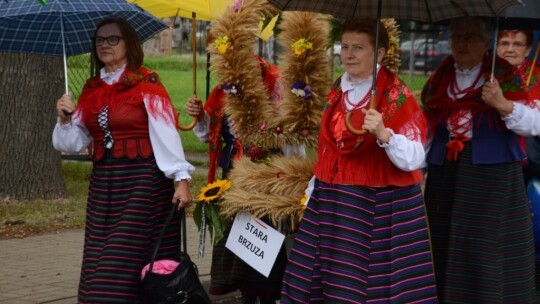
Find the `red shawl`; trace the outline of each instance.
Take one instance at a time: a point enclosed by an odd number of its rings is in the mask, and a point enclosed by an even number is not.
[[[85,84],[77,105],[76,112],[80,112],[82,121],[86,121],[90,115],[99,113],[105,105],[109,107],[109,114],[117,110],[119,104],[126,105],[129,107],[135,107],[144,102],[143,96],[154,99],[148,104],[148,111],[152,116],[157,118],[159,116],[172,123],[178,126],[178,113],[174,108],[167,92],[156,73],[146,68],[142,67],[135,71],[131,71],[128,67],[126,67],[118,82],[114,83],[110,85],[104,82],[99,76],[89,79]]]
[[[344,111],[342,104],[343,95],[341,90],[340,77],[328,95],[328,101],[323,114],[319,136],[318,159],[313,171],[317,178],[327,183],[369,186],[404,186],[419,183],[423,177],[419,170],[408,172],[403,171],[393,165],[383,148],[379,147],[373,135],[356,136],[349,133],[345,128],[343,120]],[[426,128],[425,119],[416,100],[406,85],[393,73],[382,67],[377,76],[377,90],[376,109],[382,114],[385,126],[400,134],[414,134],[419,133],[417,140],[425,143],[425,134]],[[351,122],[356,128],[360,128],[363,124],[364,115],[358,109],[353,111]],[[336,141],[337,133],[341,134],[342,142]]]
[[[455,61],[451,55],[441,65],[430,78],[426,84],[422,93],[422,101],[426,111],[426,116],[431,129],[440,123],[445,124],[450,114],[455,111],[460,110],[468,110],[472,112],[473,116],[479,113],[483,113],[489,115],[498,115],[495,110],[481,101],[481,87],[459,99],[453,100],[448,96],[447,91],[451,81],[455,80]],[[516,69],[503,59],[497,57],[495,67],[495,78],[498,80],[504,95],[510,100],[519,100],[534,108],[534,102],[530,99],[521,79],[516,73]],[[490,78],[492,61],[491,56],[485,56],[482,63],[481,72],[486,80]]]

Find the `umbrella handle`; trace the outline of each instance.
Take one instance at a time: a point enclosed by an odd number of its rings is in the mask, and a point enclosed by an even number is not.
[[[198,118],[196,116],[192,116],[192,120],[188,125],[184,126],[179,123],[181,122],[178,122],[178,128],[183,131],[189,131],[193,129],[197,123],[198,122]],[[195,94],[193,97],[197,97]]]
[[[345,117],[345,125],[347,129],[351,134],[355,135],[360,136],[368,134],[368,130],[361,130],[357,129],[353,126],[352,125],[350,121],[350,117],[352,112],[347,112],[347,113]],[[369,108],[370,109],[375,109],[376,97],[376,92],[372,91],[372,93],[370,97]]]
[[[197,123],[197,118],[193,116],[192,115],[192,119],[191,123],[185,126],[181,125],[179,122],[178,127],[178,128],[183,131],[189,131],[193,129]]]

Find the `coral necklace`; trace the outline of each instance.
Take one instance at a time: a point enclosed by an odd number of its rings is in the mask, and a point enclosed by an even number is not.
[[[344,106],[343,107],[346,112],[350,112],[351,111],[362,107],[365,106],[371,95],[371,90],[368,90],[363,98],[357,103],[355,103],[351,102],[348,96],[349,96],[349,92],[346,93],[343,99],[345,103],[347,103],[342,105]],[[351,109],[347,109],[350,108],[346,105],[346,104],[352,107]]]
[[[480,71],[479,71],[477,76],[475,80],[474,80],[472,84],[464,89],[460,89],[458,86],[457,81],[457,77],[454,73],[454,77],[450,85],[450,91],[456,99],[459,96],[457,95],[468,94],[472,92],[476,89],[476,87],[482,76],[482,72]]]

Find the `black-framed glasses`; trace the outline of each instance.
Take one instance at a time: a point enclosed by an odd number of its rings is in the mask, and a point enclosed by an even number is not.
[[[474,34],[466,34],[464,35],[451,35],[450,38],[452,42],[457,43],[462,42],[469,43],[478,41],[482,39],[482,36]]]
[[[97,46],[101,46],[102,45],[106,42],[111,46],[117,46],[121,39],[125,39],[123,37],[117,36],[110,36],[106,37],[98,36],[95,38],[95,42]]]
[[[512,43],[508,41],[499,41],[498,44],[498,46],[502,48],[507,49],[511,46],[514,48],[522,48],[526,47],[526,45],[525,43],[516,41],[517,42],[512,42]]]

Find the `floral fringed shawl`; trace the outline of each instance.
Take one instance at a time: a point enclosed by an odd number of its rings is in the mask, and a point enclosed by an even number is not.
[[[455,61],[451,55],[441,65],[430,78],[425,86],[421,97],[430,129],[437,125],[446,122],[450,114],[455,111],[466,110],[471,111],[473,116],[480,113],[486,118],[490,117],[491,121],[498,122],[496,126],[503,126],[498,114],[481,100],[481,86],[470,93],[459,99],[454,100],[448,96],[447,90],[450,84],[455,78]],[[534,100],[530,98],[528,91],[524,89],[524,84],[514,68],[505,59],[497,58],[495,65],[495,78],[498,80],[504,95],[510,100],[521,102],[531,107],[536,107]],[[492,56],[486,55],[483,60],[481,71],[484,75],[484,79],[489,80],[491,71]],[[498,118],[493,121],[493,117]]]
[[[361,136],[353,135],[346,130],[344,123],[345,110],[342,104],[343,94],[339,78],[334,84],[328,96],[328,100],[323,114],[319,136],[318,161],[314,169],[315,176],[326,183],[359,185],[368,186],[404,186],[419,183],[422,179],[422,174],[417,170],[410,172],[402,171],[392,164],[384,149],[379,147],[374,136],[369,134]],[[405,135],[409,139],[424,143],[426,139],[426,122],[419,105],[407,86],[392,72],[383,67],[379,72],[377,78],[377,91],[376,108],[382,115],[385,127],[390,128],[396,133]],[[362,128],[364,116],[359,108],[352,111],[351,122],[355,128]],[[341,141],[336,140],[336,135],[339,130]]]
[[[90,115],[99,113],[105,106],[109,106],[109,113],[114,113],[122,104],[121,108],[126,109],[139,106],[144,102],[144,98],[150,98],[151,102],[147,105],[149,114],[156,118],[161,117],[166,121],[178,126],[178,114],[172,104],[169,96],[159,77],[155,72],[143,67],[133,71],[126,67],[118,82],[109,85],[97,76],[88,80],[84,85],[83,90],[79,98],[76,111],[80,112],[83,123]]]

